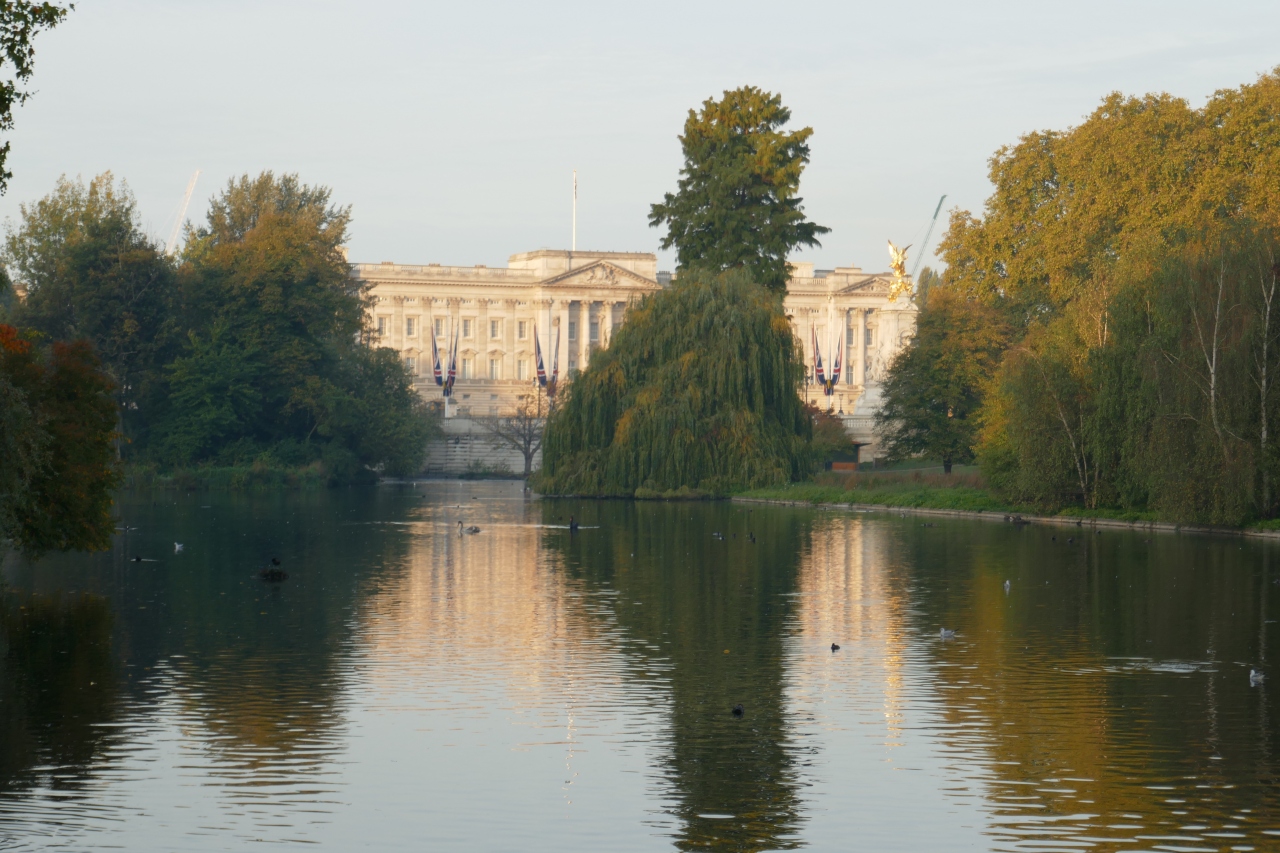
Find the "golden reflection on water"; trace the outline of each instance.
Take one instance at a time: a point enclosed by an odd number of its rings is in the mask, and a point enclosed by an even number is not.
[[[1247,683],[1247,666],[1267,659],[1275,608],[1269,549],[1216,540],[1112,534],[1066,543],[1049,530],[743,505],[540,501],[507,484],[453,484],[301,499],[157,506],[138,523],[158,530],[107,555],[10,570],[0,662],[0,846],[222,849],[257,841],[387,849],[427,846],[563,850],[991,849],[1002,850],[1275,849],[1280,843],[1273,703]],[[274,588],[254,580],[251,569],[271,552],[285,556],[292,580]],[[166,546],[180,534],[189,542],[183,559],[131,566],[127,554]],[[460,518],[482,533],[459,535]]]

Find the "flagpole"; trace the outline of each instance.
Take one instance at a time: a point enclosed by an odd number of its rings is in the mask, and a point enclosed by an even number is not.
[[[571,251],[576,253],[576,227],[577,187],[577,175],[576,168],[573,172],[573,189],[572,220]]]

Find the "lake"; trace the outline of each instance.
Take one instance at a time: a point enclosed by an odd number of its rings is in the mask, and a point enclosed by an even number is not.
[[[621,851],[680,850],[1280,850],[1280,713],[1269,695],[1280,689],[1276,544],[1220,538],[737,504],[546,500],[508,482],[436,482],[270,495],[160,493],[120,498],[121,530],[112,553],[4,560],[0,644],[0,849],[203,851],[309,844],[335,850]],[[256,573],[277,556],[289,580],[265,584]],[[1251,686],[1250,667],[1266,670],[1269,682]]]

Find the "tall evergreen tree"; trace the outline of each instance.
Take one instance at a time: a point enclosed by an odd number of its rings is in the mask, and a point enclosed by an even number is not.
[[[662,202],[651,206],[650,225],[668,227],[660,245],[664,249],[675,248],[680,271],[746,269],[754,281],[781,293],[788,279],[787,257],[799,246],[819,247],[818,236],[831,230],[806,220],[799,195],[800,176],[810,157],[808,142],[812,127],[784,133],[781,129],[792,117],[780,96],[749,86],[726,92],[721,100],[706,99],[700,112],[690,111],[680,138],[685,158],[676,194],[666,193]]]

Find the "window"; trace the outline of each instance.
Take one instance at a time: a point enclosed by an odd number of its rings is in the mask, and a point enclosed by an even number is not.
[[[490,339],[499,339],[501,334],[501,320],[490,320],[489,325],[489,333]]]
[[[577,339],[577,321],[570,320],[568,324],[568,340],[573,341]]]
[[[463,358],[461,366],[461,379],[472,379],[472,374],[473,360],[470,358]]]
[[[386,336],[387,318],[383,316],[379,316],[377,319],[377,334],[380,336]]]
[[[416,367],[416,357],[410,356],[405,358],[405,364],[408,369],[411,373],[416,375],[417,372]]]
[[[865,344],[869,347],[873,345],[874,339],[874,329],[870,328],[865,328]]]
[[[444,318],[436,318],[434,321],[434,325],[435,335],[441,338],[444,334]]]
[[[599,340],[600,330],[600,325],[599,321],[591,321],[589,327],[589,341],[596,344]]]
[[[472,322],[469,318],[462,320],[462,337],[469,338],[472,336]]]
[[[527,321],[519,321],[517,325],[518,337],[521,340],[527,340],[527,328],[528,324]]]
[[[494,358],[489,358],[489,380],[497,380],[501,378],[501,363],[500,359]]]
[[[517,364],[517,378],[522,381],[529,380],[528,369],[528,360],[520,359]]]
[[[413,336],[415,332],[415,318],[406,318],[406,336]]]
[[[846,346],[851,347],[855,345],[855,329],[852,327],[846,327]]]

